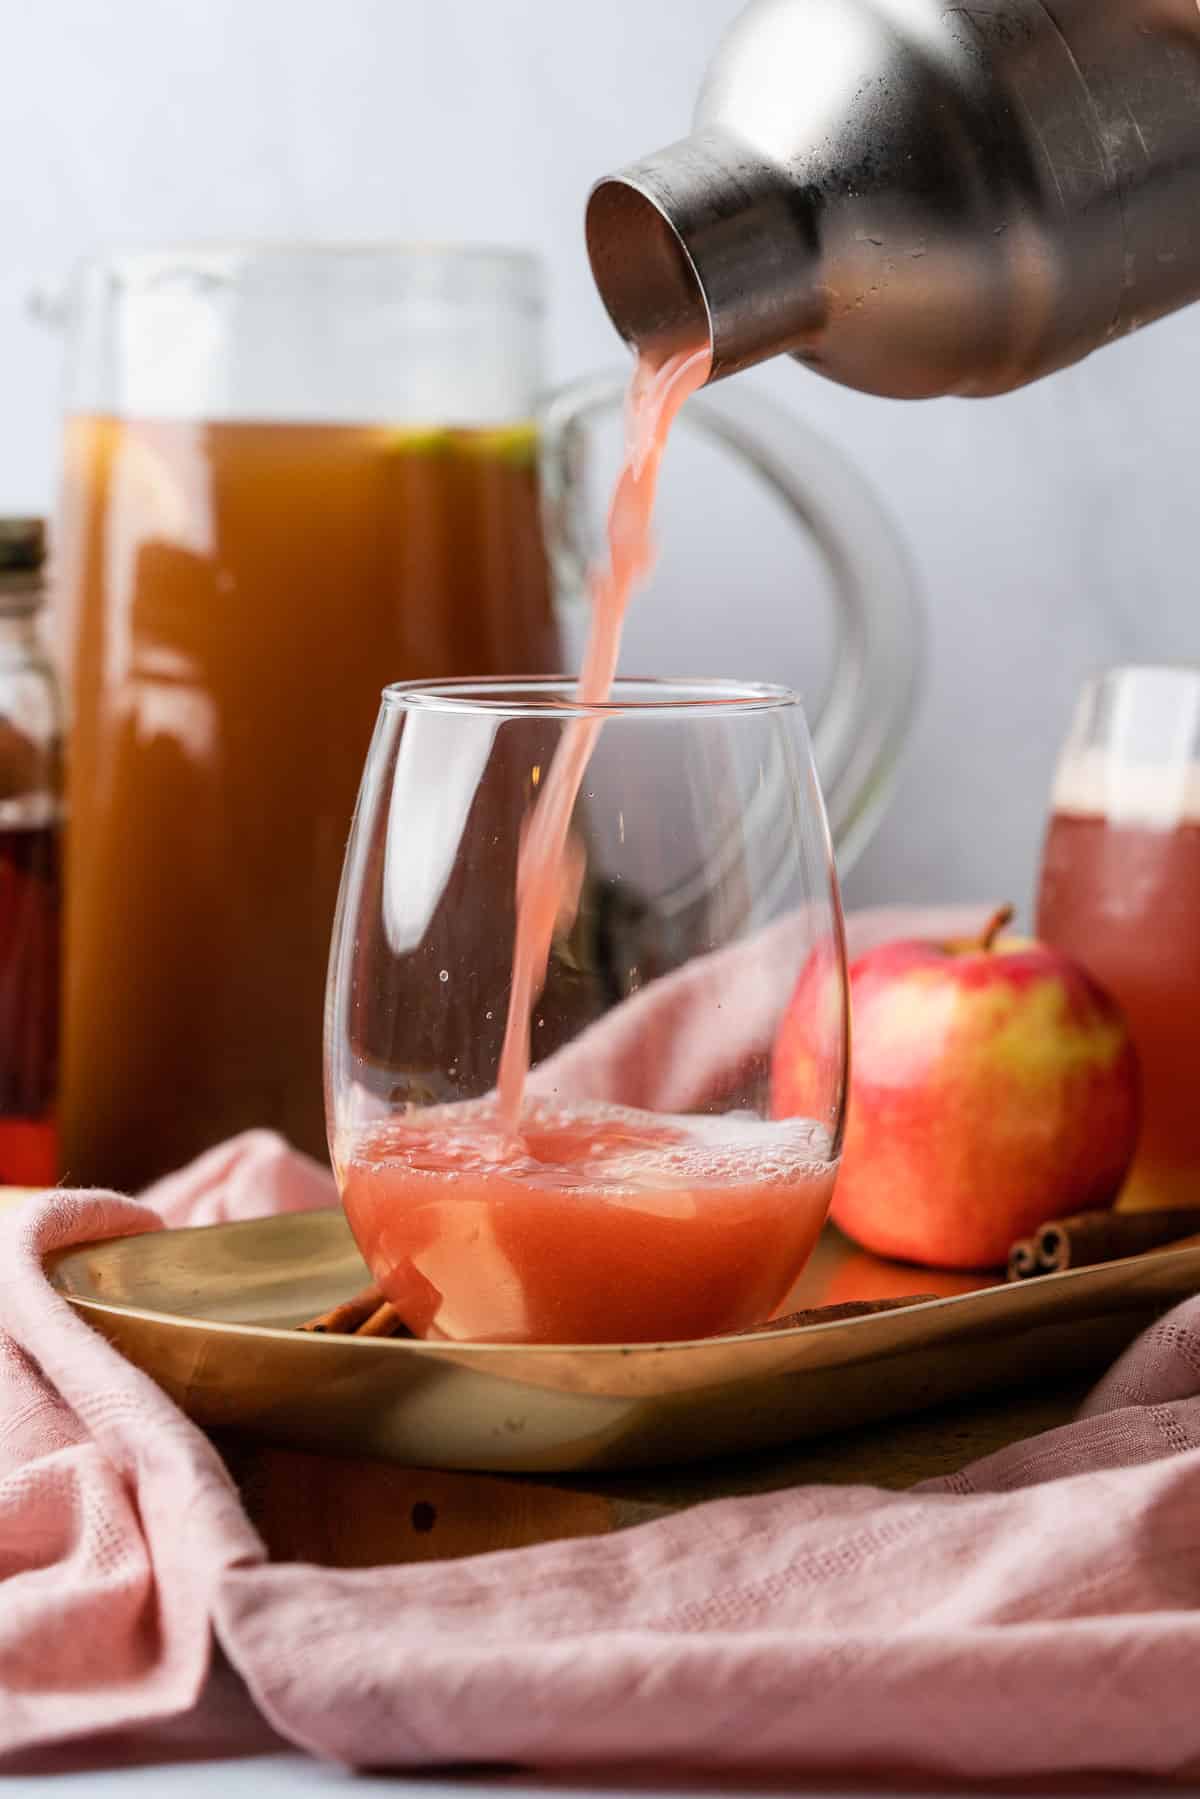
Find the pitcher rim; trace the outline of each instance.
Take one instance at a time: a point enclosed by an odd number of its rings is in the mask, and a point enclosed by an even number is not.
[[[203,273],[231,275],[256,263],[260,265],[370,263],[433,270],[440,266],[481,272],[490,270],[517,280],[526,299],[540,305],[544,302],[545,260],[539,250],[526,245],[470,240],[278,238],[216,238],[206,239],[100,244],[78,258],[73,267],[74,280],[108,272],[133,282],[149,281],[192,268]]]

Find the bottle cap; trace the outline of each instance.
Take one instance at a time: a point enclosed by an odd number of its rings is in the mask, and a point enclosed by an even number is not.
[[[46,522],[38,517],[0,516],[0,615],[12,617],[36,612],[42,593],[43,571],[46,557]]]
[[[43,568],[46,552],[46,536],[45,521],[38,517],[0,517],[0,572],[35,572]]]

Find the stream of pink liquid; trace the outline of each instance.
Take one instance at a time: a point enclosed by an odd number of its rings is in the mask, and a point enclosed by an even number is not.
[[[609,699],[617,667],[624,620],[632,590],[649,572],[653,561],[651,525],[661,462],[673,422],[687,399],[706,382],[712,365],[709,347],[679,351],[660,363],[640,354],[632,378],[628,398],[626,451],[608,515],[608,560],[591,574],[592,623],[575,697],[583,705],[602,705]],[[603,721],[588,716],[571,720],[564,732],[529,823],[518,862],[518,906],[509,1008],[498,1077],[498,1114],[505,1129],[517,1132],[530,1060],[530,1016],[544,983],[563,886],[564,859],[574,806]]]

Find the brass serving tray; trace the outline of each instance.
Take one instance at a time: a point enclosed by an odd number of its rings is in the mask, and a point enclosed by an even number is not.
[[[205,1428],[244,1432],[280,1444],[391,1458],[425,1467],[520,1472],[555,1472],[659,1466],[780,1445],[948,1402],[1102,1368],[1153,1317],[1200,1288],[1200,1248],[1179,1249],[1009,1285],[989,1285],[874,1261],[828,1230],[792,1300],[795,1306],[936,1289],[946,1295],[899,1311],[749,1336],[683,1343],[571,1347],[456,1345],[301,1334],[293,1328],[363,1286],[366,1272],[339,1210],[204,1228],[150,1233],[62,1251],[47,1262],[51,1280],[72,1305]]]

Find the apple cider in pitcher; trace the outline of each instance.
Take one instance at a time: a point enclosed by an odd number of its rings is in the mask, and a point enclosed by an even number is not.
[[[74,708],[69,777],[63,1171],[71,1181],[135,1189],[235,1131],[268,1124],[313,1154],[325,1149],[319,1040],[329,937],[346,836],[381,688],[390,679],[551,669],[558,658],[539,514],[534,427],[428,430],[351,425],[75,416],[67,425],[60,589]]]

